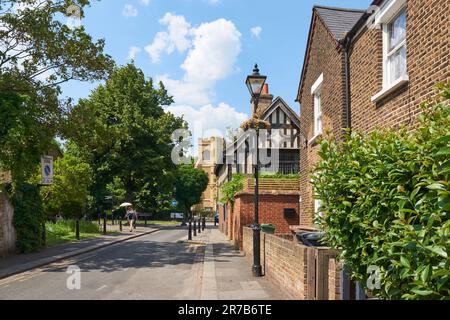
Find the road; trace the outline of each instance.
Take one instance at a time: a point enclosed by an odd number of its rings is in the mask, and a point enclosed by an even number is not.
[[[198,282],[201,272],[201,258],[204,247],[179,242],[186,237],[186,230],[173,227],[166,227],[158,232],[79,256],[75,258],[11,277],[0,281],[0,299],[46,299],[76,300],[119,299],[171,299],[180,300],[199,299],[201,293]],[[68,277],[74,278],[77,274],[67,274],[68,266],[76,266],[80,268],[80,289],[69,290],[67,284]],[[69,281],[70,285],[77,281]]]

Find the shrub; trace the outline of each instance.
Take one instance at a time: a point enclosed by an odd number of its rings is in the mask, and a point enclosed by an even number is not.
[[[220,199],[221,202],[225,203],[229,203],[231,204],[231,208],[233,211],[235,200],[235,198],[236,194],[242,191],[244,187],[244,183],[245,175],[239,174],[234,174],[231,181],[224,183],[221,189],[221,191],[223,195],[222,199]]]
[[[320,155],[322,159],[313,176],[316,194],[322,203],[321,209],[322,217],[317,217],[317,222],[327,234],[327,242],[333,247],[341,250],[340,256],[352,270],[354,278],[365,285],[369,276],[368,269],[372,265],[380,268],[381,288],[372,292],[377,296],[390,299],[444,299],[450,297],[450,267],[449,263],[450,239],[450,107],[448,103],[450,96],[450,85],[442,85],[444,99],[433,104],[427,103],[422,105],[423,110],[417,130],[379,130],[369,134],[352,133],[344,142],[322,141]]]
[[[43,244],[42,236],[43,232],[43,228],[45,220],[45,216],[43,212],[41,200],[38,187],[30,185],[23,185],[15,190],[11,200],[14,207],[14,219],[13,217],[14,224],[17,234],[17,248],[22,253],[32,252],[38,250]]]

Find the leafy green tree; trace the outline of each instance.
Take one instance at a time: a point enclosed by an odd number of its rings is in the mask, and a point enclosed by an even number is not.
[[[369,134],[352,133],[343,143],[334,140],[321,142],[320,154],[322,159],[314,175],[315,191],[322,204],[323,217],[318,216],[317,220],[326,233],[326,241],[333,247],[340,250],[340,256],[351,269],[354,277],[365,286],[370,275],[369,269],[375,266],[379,268],[380,288],[370,288],[378,296],[389,299],[447,299],[450,295],[450,107],[450,84],[440,86],[444,97],[433,103],[425,103],[416,130],[377,130]]]
[[[82,99],[72,111],[70,119],[74,129],[69,135],[74,142],[83,149],[93,170],[95,183],[92,191],[100,205],[107,193],[104,187],[120,178],[120,185],[125,191],[125,201],[134,202],[142,209],[147,209],[158,205],[158,200],[162,195],[169,194],[172,189],[174,165],[171,160],[171,152],[175,145],[171,134],[186,125],[182,119],[164,111],[163,106],[172,104],[172,99],[168,94],[161,82],[159,88],[155,88],[152,80],[146,80],[143,72],[131,64],[122,67],[116,68],[104,85],[100,86],[94,90],[88,99]]]
[[[63,156],[55,161],[54,166],[54,183],[50,186],[42,188],[41,193],[44,205],[44,210],[48,217],[52,217],[56,215],[61,215],[66,218],[80,218],[82,215],[88,201],[89,191],[92,181],[92,171],[89,164],[84,162],[77,149],[73,143],[68,143],[65,147],[65,151]]]
[[[87,81],[103,79],[109,72],[114,64],[110,57],[103,54],[104,40],[93,42],[91,37],[85,33],[84,27],[70,28],[65,24],[64,17],[71,13],[69,8],[78,8],[79,17],[83,17],[83,8],[89,4],[89,0],[65,0],[45,1],[23,0],[0,0],[0,160],[0,169],[12,171],[15,185],[22,183],[34,174],[35,164],[39,162],[40,156],[45,152],[55,136],[59,132],[61,121],[71,102],[59,98],[61,84],[72,79]]]
[[[203,192],[207,189],[208,183],[208,176],[203,170],[195,168],[193,165],[182,165],[178,167],[176,174],[175,189],[175,198],[183,209],[185,213],[191,216],[191,207],[196,204],[200,203]]]

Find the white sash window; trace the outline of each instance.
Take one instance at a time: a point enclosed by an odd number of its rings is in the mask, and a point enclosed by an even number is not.
[[[376,102],[384,98],[409,81],[407,70],[407,21],[406,0],[386,0],[381,6],[380,10],[375,13],[375,25],[381,26],[383,33],[383,89],[372,98],[372,101]]]

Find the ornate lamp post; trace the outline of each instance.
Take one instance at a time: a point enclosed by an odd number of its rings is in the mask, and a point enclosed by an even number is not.
[[[247,77],[246,84],[251,95],[254,106],[253,117],[248,123],[244,125],[248,128],[256,129],[256,162],[254,171],[255,187],[255,195],[254,199],[255,211],[253,229],[253,273],[255,277],[262,277],[262,269],[260,259],[260,236],[261,228],[259,222],[259,131],[262,127],[267,128],[267,124],[263,122],[259,119],[258,108],[259,99],[266,81],[267,77],[260,75],[257,63],[252,74]]]

